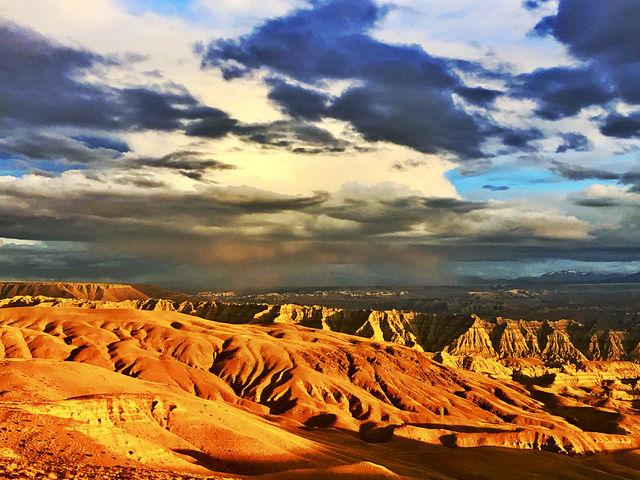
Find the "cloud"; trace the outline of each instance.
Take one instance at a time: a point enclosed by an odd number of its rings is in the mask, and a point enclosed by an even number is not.
[[[250,124],[238,124],[232,132],[244,141],[257,144],[267,148],[274,147],[287,149],[295,153],[340,153],[353,146],[348,142],[337,138],[330,132],[307,122],[293,121],[274,121],[274,122]]]
[[[4,47],[0,52],[0,102],[3,106],[0,116],[0,123],[4,128],[35,127],[39,128],[69,126],[106,130],[149,129],[169,131],[183,128],[186,121],[193,120],[202,121],[220,117],[220,111],[200,104],[192,95],[184,91],[154,90],[143,87],[118,88],[82,80],[82,76],[98,68],[116,67],[115,60],[86,51],[57,44],[32,31],[12,23],[2,22],[0,26],[0,42]]]
[[[446,198],[416,196],[399,186],[385,185],[370,187],[348,186],[333,194],[319,192],[306,196],[290,196],[244,187],[226,187],[203,185],[195,191],[177,191],[160,186],[145,185],[133,189],[119,183],[117,175],[75,171],[53,178],[27,176],[0,184],[0,222],[7,237],[46,241],[83,242],[91,249],[110,248],[117,254],[179,259],[188,263],[281,261],[324,262],[329,258],[352,262],[347,255],[356,255],[364,261],[372,260],[379,253],[396,249],[396,261],[404,262],[401,252],[407,244],[425,242],[471,244],[509,240],[513,243],[526,243],[533,239],[584,238],[586,225],[576,219],[550,211],[533,211],[511,206]],[[231,245],[237,245],[237,251],[223,252]]]
[[[33,175],[0,182],[0,222],[5,236],[81,246],[81,251],[45,252],[38,263],[37,252],[13,251],[0,259],[5,272],[17,272],[29,262],[36,262],[26,270],[32,277],[82,279],[89,267],[92,274],[129,282],[146,276],[147,281],[190,283],[202,288],[212,283],[248,282],[243,286],[256,285],[249,272],[264,272],[265,278],[279,271],[275,284],[304,274],[305,282],[311,283],[334,273],[333,265],[343,265],[341,277],[346,283],[365,278],[356,272],[376,272],[380,279],[406,279],[400,271],[422,265],[423,279],[438,280],[433,275],[434,263],[469,257],[475,261],[510,258],[524,251],[538,259],[568,254],[569,248],[564,242],[571,241],[576,257],[595,247],[590,239],[590,226],[583,221],[548,208],[496,202],[477,202],[453,198],[423,197],[398,184],[348,185],[335,193],[319,192],[304,196],[283,195],[251,188],[199,184],[195,189],[179,191],[169,185],[153,184],[154,175],[137,175],[135,168],[121,171],[74,171],[52,179]],[[190,153],[178,152],[156,163],[172,165]],[[392,277],[377,268],[381,258],[396,270]]]
[[[329,101],[328,96],[318,92],[295,85],[290,84],[280,79],[270,79],[266,82],[271,88],[268,98],[278,104],[284,112],[294,118],[301,118],[309,120],[319,120],[326,112],[326,108]]]
[[[535,10],[539,9],[542,5],[548,2],[550,0],[525,0],[523,3],[523,7],[528,10]]]
[[[492,192],[503,191],[509,190],[511,188],[508,186],[502,185],[498,185],[486,184],[481,187],[482,189],[486,189],[492,191]]]
[[[504,145],[516,148],[521,151],[536,151],[535,147],[529,145],[530,142],[544,138],[542,131],[536,128],[531,128],[529,129],[502,129],[502,140]]]
[[[603,2],[596,0],[560,0],[556,15],[545,17],[534,29],[539,35],[552,35],[566,46],[575,57],[590,63],[590,68],[600,72],[605,76],[602,84],[610,84],[618,97],[632,104],[640,103],[640,52],[637,47],[637,27],[640,20],[640,3],[624,0],[614,0]]]
[[[249,143],[254,143],[265,148],[281,148],[296,153],[308,154],[344,152],[351,143],[337,138],[327,130],[316,126],[305,120],[277,120],[272,122],[254,123],[244,123],[230,117],[221,110],[207,118],[193,122],[186,128],[185,135],[216,139],[232,134]],[[357,147],[365,149],[370,147]]]
[[[640,184],[640,171],[635,170],[637,171],[630,171],[625,173],[620,176],[620,183],[627,184]]]
[[[99,163],[110,159],[120,153],[116,150],[96,145],[90,147],[80,140],[59,135],[40,133],[22,130],[12,131],[12,135],[0,139],[0,150],[13,154],[17,158],[30,161],[39,160],[57,162],[65,164],[84,164]]]
[[[582,204],[591,204],[595,205],[599,202],[611,204],[615,203],[619,206],[624,207],[618,213],[622,212],[626,209],[635,213],[640,202],[640,196],[631,189],[625,186],[593,184],[588,187],[575,194],[570,197],[573,201]],[[608,220],[612,222],[615,218],[614,213],[610,213]],[[636,181],[640,180],[640,174],[632,175]],[[627,225],[633,229],[633,225]]]
[[[214,139],[223,137],[233,130],[234,126],[237,124],[237,120],[229,117],[227,113],[216,109],[212,109],[206,118],[196,121],[190,123],[185,130],[185,134],[189,136],[194,136],[205,137]]]
[[[565,164],[560,162],[554,161],[550,170],[559,175],[570,180],[582,181],[583,180],[616,180],[619,185],[627,185],[630,192],[640,192],[640,171],[632,170],[622,173],[618,173],[605,170]]]
[[[63,45],[24,28],[4,22],[0,28],[0,224],[4,234],[47,244],[40,246],[0,246],[0,268],[6,276],[251,286],[256,284],[439,281],[448,261],[529,262],[557,258],[585,259],[587,262],[640,258],[637,234],[640,174],[629,169],[629,156],[604,163],[602,153],[621,150],[615,139],[638,137],[636,108],[628,105],[637,89],[634,53],[622,37],[604,46],[611,37],[594,31],[626,19],[573,23],[576,30],[589,32],[601,44],[588,48],[563,31],[562,11],[577,2],[561,1],[559,13],[541,23],[537,32],[555,36],[574,57],[569,64],[559,44],[508,32],[478,38],[478,44],[463,43],[440,13],[458,18],[453,24],[474,23],[474,35],[497,21],[489,14],[480,23],[467,21],[479,12],[465,0],[463,11],[439,6],[427,22],[434,32],[411,31],[426,25],[420,17],[398,28],[411,15],[369,0],[315,0],[276,19],[252,20],[242,28],[262,22],[246,35],[201,45],[199,58],[179,58],[192,52],[185,45],[206,32],[181,30],[166,44],[167,26],[176,24],[162,20],[152,30],[142,24],[158,22],[158,16],[120,18],[131,39],[138,24],[142,43],[122,42],[113,47],[95,32],[105,32],[104,19],[92,16],[91,28],[41,27],[48,32],[57,31]],[[552,196],[531,197],[534,185],[527,181],[549,162],[541,153],[575,158],[592,147],[586,165],[552,163]],[[563,197],[568,180],[601,180],[617,190]],[[517,190],[526,198],[481,202],[464,198],[481,189],[499,193],[522,183],[533,188]],[[522,15],[513,19],[521,34],[540,14],[517,11],[520,1],[506,8]],[[620,1],[593,7],[603,12],[632,14]],[[143,49],[146,57],[109,52],[111,48]],[[551,2],[528,0],[524,8],[551,10]],[[457,167],[459,175],[445,178],[445,169]],[[60,8],[61,19],[69,18],[69,8]],[[406,182],[409,187],[382,181],[387,179]],[[78,45],[92,45],[101,56]],[[495,167],[499,175],[482,175]],[[45,26],[44,18],[29,23]],[[604,138],[589,123],[599,126]]]
[[[585,180],[589,179],[606,180],[617,180],[620,178],[620,174],[599,169],[588,168],[577,165],[570,165],[560,162],[554,161],[551,170],[555,173],[565,178],[572,180]]]
[[[613,114],[608,116],[600,126],[600,131],[604,136],[623,138],[631,138],[640,137],[640,114],[633,114],[626,116],[615,114]]]
[[[487,107],[494,102],[496,98],[503,94],[503,92],[496,90],[488,89],[481,87],[460,87],[455,91],[469,102],[476,105]]]
[[[576,115],[584,108],[594,105],[601,105],[613,100],[615,95],[606,79],[598,68],[586,66],[584,67],[558,67],[546,69],[538,69],[533,72],[519,75],[510,81],[510,94],[517,98],[526,98],[534,100],[537,104],[535,114],[546,120],[555,120]]]
[[[581,134],[577,133],[566,133],[562,135],[563,143],[558,146],[555,153],[564,153],[570,150],[572,150],[580,152],[589,151],[590,147],[589,141],[587,137]]]
[[[124,166],[128,169],[147,167],[157,169],[167,169],[175,171],[186,177],[196,180],[202,180],[207,172],[214,171],[232,170],[237,168],[236,166],[210,158],[201,152],[193,151],[176,151],[157,158],[150,158],[146,157],[127,159],[124,162]],[[147,183],[142,179],[136,179],[133,184],[143,187],[155,187],[163,185],[156,182]]]
[[[38,125],[75,124],[91,127],[112,128],[116,126],[117,108],[109,93],[95,86],[81,82],[75,79],[78,72],[106,62],[104,58],[89,52],[53,44],[34,32],[20,27],[13,23],[0,23],[0,42],[4,47],[0,52],[0,63],[4,66],[0,72],[0,101],[3,105],[0,124],[6,125],[15,122]]]
[[[285,16],[269,20],[247,35],[237,39],[215,40],[198,48],[203,66],[219,68],[227,80],[244,77],[261,68],[304,84],[319,86],[335,80],[349,80],[357,83],[334,97],[282,80],[270,80],[270,98],[281,106],[282,110],[295,117],[311,120],[329,117],[349,122],[369,142],[385,141],[407,146],[423,153],[449,152],[463,159],[484,157],[481,147],[488,120],[469,114],[455,104],[451,95],[457,92],[474,103],[488,104],[498,93],[485,89],[468,89],[453,72],[454,64],[446,59],[433,57],[416,45],[392,45],[374,39],[369,33],[387,14],[388,8],[369,1],[343,0],[313,2],[312,8],[296,10]]]
[[[218,119],[223,113],[217,109],[200,105],[194,97],[187,93],[159,92],[145,88],[139,87],[122,89],[119,93],[123,114],[124,126],[129,126],[140,129],[163,130],[167,131],[180,129],[183,125],[183,119],[202,119],[199,121],[206,121],[212,119]]]
[[[70,138],[81,142],[90,149],[97,149],[104,148],[122,153],[130,152],[130,148],[128,144],[122,140],[105,137],[86,135],[77,135]]]
[[[543,22],[557,39],[568,45],[575,56],[586,59],[597,58],[612,64],[632,63],[640,60],[640,53],[637,49],[634,37],[640,12],[640,7],[637,3],[624,0],[613,0],[606,2],[600,2],[596,0],[560,0],[557,14],[551,17],[547,17]]]
[[[594,208],[604,208],[617,207],[621,205],[619,201],[611,198],[585,198],[581,199],[577,199],[574,203],[579,206]]]
[[[400,171],[404,171],[418,167],[423,166],[427,164],[427,160],[419,160],[410,159],[406,160],[398,160],[394,162],[391,166],[392,169]]]

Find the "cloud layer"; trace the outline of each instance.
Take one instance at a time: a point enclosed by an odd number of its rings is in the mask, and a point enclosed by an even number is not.
[[[529,25],[530,32],[510,44],[511,37],[461,40],[469,32],[447,33],[439,43],[422,34],[480,14],[473,2],[459,1],[459,11],[425,0],[415,4],[407,24],[406,7],[365,0],[287,1],[270,13],[227,31],[220,30],[221,20],[237,14],[231,7],[192,2],[186,11],[203,15],[180,17],[180,9],[126,10],[112,0],[96,0],[96,14],[85,12],[89,26],[106,18],[131,40],[129,50],[110,51],[113,38],[94,39],[91,27],[47,20],[71,15],[63,1],[54,1],[34,15],[16,4],[0,10],[0,93],[0,268],[8,278],[107,279],[207,287],[339,283],[410,283],[457,282],[463,264],[476,276],[480,264],[511,265],[513,277],[522,268],[554,262],[616,262],[639,259],[640,171],[637,166],[640,130],[640,55],[635,32],[640,10],[636,2],[581,0],[527,1],[520,6],[518,24]],[[171,49],[136,35],[136,30],[166,32],[186,54],[173,58]],[[535,65],[526,53],[540,47],[555,54]],[[190,30],[212,32],[194,45]]]

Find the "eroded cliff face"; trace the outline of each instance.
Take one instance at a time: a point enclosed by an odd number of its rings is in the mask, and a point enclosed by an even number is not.
[[[250,304],[205,301],[199,302],[152,299],[127,300],[119,302],[24,296],[17,296],[9,299],[0,300],[0,307],[26,306],[80,307],[94,309],[132,309],[150,311],[169,311],[182,313],[213,321],[234,324],[290,324],[359,336],[373,340],[390,342],[428,352],[442,352],[458,358],[460,363],[471,362],[464,357],[473,357],[475,364],[483,363],[478,359],[538,359],[549,365],[576,364],[589,360],[640,362],[640,325],[627,330],[597,329],[569,320],[545,322],[507,319],[500,317],[485,320],[475,315],[457,315],[445,316],[397,310],[348,310],[318,306]]]

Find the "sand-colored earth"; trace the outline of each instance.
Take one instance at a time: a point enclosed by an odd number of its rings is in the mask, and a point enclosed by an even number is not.
[[[580,375],[556,375],[551,379],[539,362],[515,359],[527,376],[497,378],[459,368],[442,356],[399,345],[291,324],[254,325],[221,323],[175,312],[110,309],[39,307],[0,308],[0,472],[28,472],[62,478],[170,478],[178,474],[224,478],[434,478],[445,479],[640,478],[640,425],[637,368],[625,362],[586,362]]]
[[[169,298],[184,297],[184,295],[174,293],[153,285],[141,284],[126,284],[59,282],[0,282],[0,299],[11,298],[17,296],[42,296],[56,298],[71,298],[95,301],[145,300],[151,298]]]

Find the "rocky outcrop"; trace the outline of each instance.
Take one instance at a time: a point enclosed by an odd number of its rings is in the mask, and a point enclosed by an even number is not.
[[[497,353],[493,347],[488,331],[492,330],[493,325],[487,325],[487,323],[475,315],[472,315],[473,323],[467,330],[450,344],[446,346],[444,350],[451,355],[487,357],[496,357]]]

